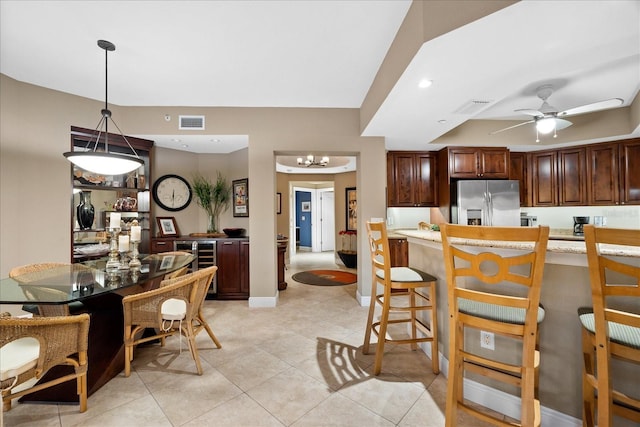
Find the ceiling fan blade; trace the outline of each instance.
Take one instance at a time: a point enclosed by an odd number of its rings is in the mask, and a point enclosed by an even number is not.
[[[532,120],[524,122],[512,126],[501,129],[496,131],[490,132],[490,135],[493,135],[498,133],[516,128],[527,124],[534,123],[535,121],[536,120]]]
[[[613,108],[619,106],[623,104],[623,100],[619,98],[614,98],[606,100],[597,102],[580,106],[563,111],[557,114],[558,117],[570,116],[588,113],[601,110]]]
[[[544,116],[544,113],[541,112],[537,110],[529,109],[516,109],[518,110],[514,110],[514,112],[529,115],[536,117],[540,116]]]
[[[556,125],[556,130],[561,130],[566,128],[572,125],[572,122],[568,121],[569,120],[561,119],[556,117],[555,119]]]

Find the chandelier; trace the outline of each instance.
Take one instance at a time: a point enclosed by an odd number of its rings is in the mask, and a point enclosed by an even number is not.
[[[130,172],[144,165],[144,161],[140,158],[111,116],[111,112],[108,108],[108,77],[107,79],[108,67],[107,61],[108,51],[115,51],[115,45],[108,41],[99,39],[97,43],[100,48],[105,50],[105,108],[101,110],[101,118],[94,133],[95,141],[93,148],[90,147],[91,139],[83,151],[77,151],[65,152],[63,155],[71,162],[78,167],[87,171],[105,175],[118,175]],[[129,147],[133,155],[115,153],[109,152],[109,146],[108,121],[111,120],[120,133],[123,139]],[[97,151],[100,140],[104,132],[104,151]]]
[[[299,166],[310,167],[325,167],[329,162],[329,156],[324,156],[320,159],[318,161],[314,155],[309,155],[304,159],[300,157],[296,159]]]

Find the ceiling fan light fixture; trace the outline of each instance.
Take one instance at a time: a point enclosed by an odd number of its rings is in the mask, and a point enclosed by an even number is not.
[[[544,134],[548,134],[555,131],[556,127],[556,125],[555,118],[551,117],[547,117],[549,118],[543,118],[536,121],[536,128],[539,133]]]
[[[115,45],[109,41],[103,40],[98,40],[97,44],[101,49],[105,50],[105,107],[101,111],[102,117],[94,133],[95,137],[95,141],[93,145],[93,149],[89,149],[91,141],[87,144],[87,151],[72,151],[63,153],[65,158],[78,167],[87,171],[103,175],[119,175],[133,171],[144,165],[144,161],[140,159],[135,150],[121,131],[111,116],[111,112],[108,108],[108,51],[115,51]],[[120,133],[121,137],[127,144],[133,155],[109,152],[108,137],[108,121],[111,120]],[[104,133],[104,151],[98,151],[98,145],[101,140],[102,133]]]

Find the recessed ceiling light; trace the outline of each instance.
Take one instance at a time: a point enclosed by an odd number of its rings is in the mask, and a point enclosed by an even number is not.
[[[190,146],[187,144],[182,144],[182,148],[187,148]]]
[[[211,140],[211,141],[215,143],[217,143],[221,142],[221,140],[216,138]]]
[[[171,141],[177,143],[181,142],[181,140],[179,139],[174,138],[172,139],[171,140]]]
[[[444,119],[440,119],[439,121],[438,119],[438,123],[443,124],[444,124],[448,121]]]
[[[418,85],[420,89],[421,88],[427,88],[431,86],[433,82],[433,81],[428,79],[424,79],[420,81]]]

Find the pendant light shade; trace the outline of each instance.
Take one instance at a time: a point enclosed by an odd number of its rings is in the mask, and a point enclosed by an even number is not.
[[[121,131],[111,116],[111,112],[108,108],[108,61],[107,63],[108,51],[115,51],[115,45],[108,41],[104,40],[98,40],[97,44],[101,49],[105,50],[105,108],[101,110],[102,117],[94,133],[95,141],[91,148],[91,140],[87,145],[84,151],[73,151],[63,153],[64,157],[78,167],[87,171],[103,175],[119,175],[133,171],[144,165],[144,161],[139,157],[135,150]],[[130,149],[132,154],[115,153],[109,152],[109,142],[108,123],[111,120]],[[98,151],[99,142],[105,145],[103,151]],[[101,141],[101,136],[104,132],[104,137]]]
[[[63,155],[76,166],[82,169],[102,175],[119,175],[133,171],[144,165],[144,161],[139,158],[120,154],[101,152],[88,151],[86,152],[67,152]]]

